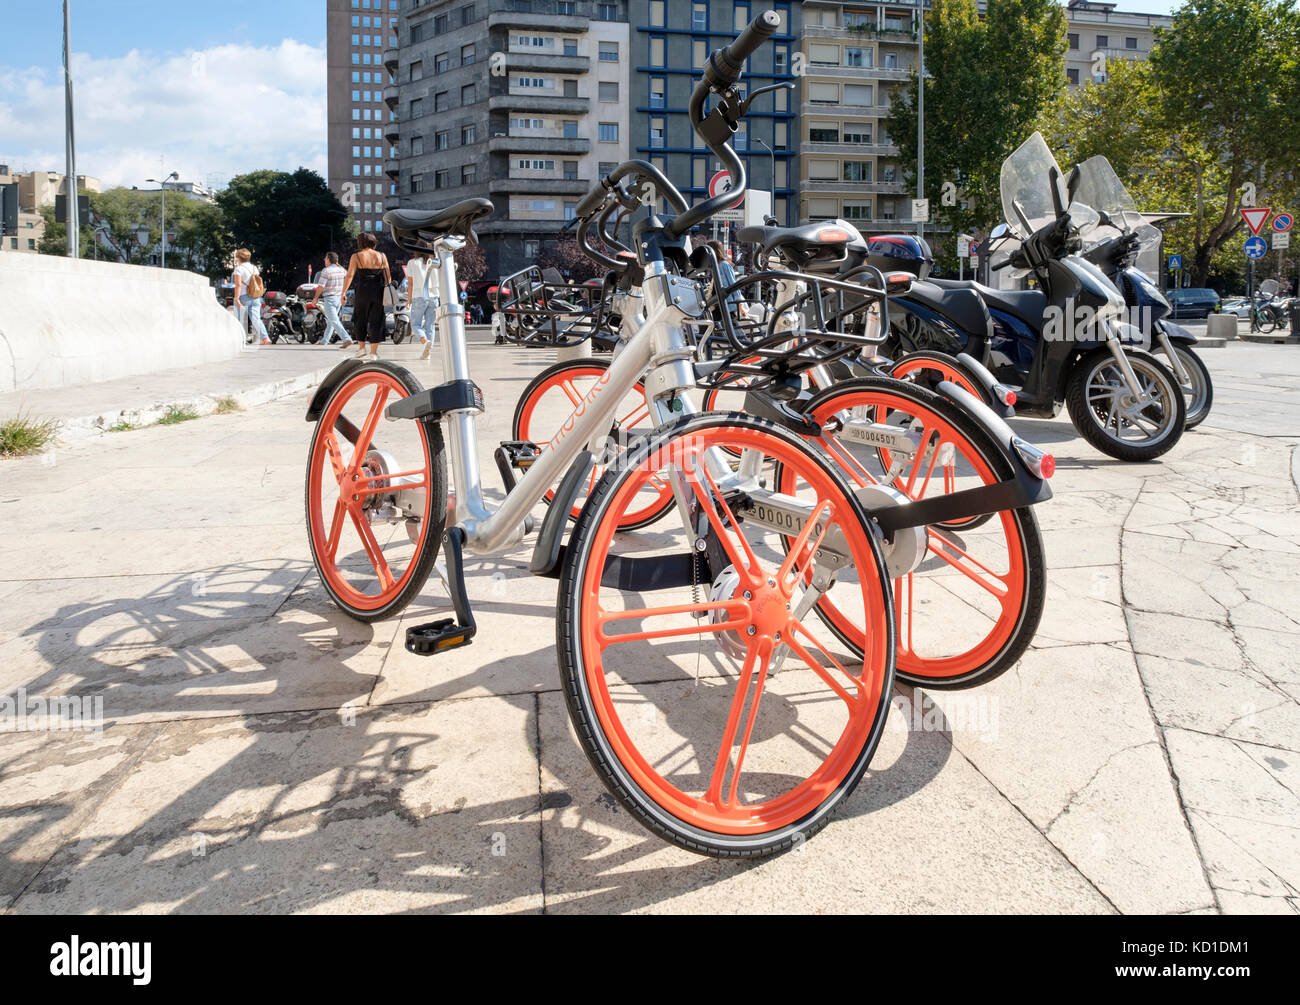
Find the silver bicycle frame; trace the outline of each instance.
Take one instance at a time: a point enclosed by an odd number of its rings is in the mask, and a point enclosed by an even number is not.
[[[477,449],[476,409],[458,409],[444,415],[459,526],[466,532],[465,549],[478,554],[496,553],[521,542],[530,529],[529,513],[564,474],[587,445],[609,432],[621,400],[644,378],[657,422],[673,415],[667,403],[678,399],[684,411],[696,411],[680,392],[695,387],[692,353],[681,324],[699,305],[688,299],[695,286],[668,273],[661,262],[649,267],[644,288],[645,313],[604,374],[595,383],[562,428],[494,513],[484,501]],[[436,318],[442,341],[444,381],[471,380],[464,321],[453,255],[465,243],[462,237],[444,237],[435,244],[439,305]]]

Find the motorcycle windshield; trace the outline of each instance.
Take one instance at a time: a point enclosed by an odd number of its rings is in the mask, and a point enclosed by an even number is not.
[[[1079,228],[1087,250],[1124,233],[1136,233],[1139,243],[1138,269],[1153,276],[1159,267],[1159,247],[1162,236],[1160,230],[1145,222],[1134,200],[1106,157],[1096,156],[1079,164],[1076,169],[1078,176],[1071,205],[1072,216],[1076,202],[1085,204],[1092,209],[1103,211],[1110,223],[1103,225],[1099,215],[1090,226]]]
[[[1052,169],[1059,167],[1040,133],[1036,132],[1003,162],[1000,175],[1000,186],[1004,220],[1017,236],[1023,240],[1057,218],[1051,190]]]

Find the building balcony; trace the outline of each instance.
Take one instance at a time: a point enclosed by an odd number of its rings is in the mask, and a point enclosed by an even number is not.
[[[586,33],[589,29],[590,20],[586,17],[541,12],[491,11],[488,18],[488,30],[499,27],[510,29],[537,29],[565,34]]]
[[[579,115],[586,114],[589,110],[590,99],[585,97],[571,97],[536,95],[499,94],[490,96],[488,102],[489,112],[522,113],[528,112]]]
[[[857,118],[884,118],[889,115],[890,105],[879,105],[869,106],[859,105],[829,104],[806,102],[800,106],[802,116],[827,117],[847,116]]]
[[[800,180],[799,192],[809,194],[834,194],[852,197],[860,195],[875,194],[903,196],[907,193],[902,183],[874,182],[857,182],[833,180]]]
[[[396,75],[399,67],[400,50],[397,48],[389,48],[384,53],[383,60],[385,66],[391,74]]]
[[[400,131],[398,122],[390,122],[385,125],[383,134],[385,139],[391,144],[396,144],[400,138]]]
[[[833,143],[809,141],[803,144],[800,152],[805,155],[819,154],[840,156],[895,157],[899,154],[898,148],[892,145],[881,144]]]
[[[390,158],[385,161],[385,174],[392,179],[397,179],[400,175],[400,161],[396,159]]]
[[[390,109],[396,110],[400,100],[400,95],[398,85],[391,84],[385,87],[383,94],[384,100]]]
[[[805,25],[803,29],[803,38],[820,39],[850,42],[876,41],[909,44],[916,41],[911,28],[906,29],[890,27],[885,28],[867,27],[859,29],[842,26],[831,27],[812,25]]]
[[[505,54],[505,68],[507,72],[524,71],[535,71],[570,74],[585,74],[591,70],[591,58],[587,56],[550,54],[541,52],[524,50],[517,51],[511,50]]]
[[[590,190],[592,183],[588,180],[557,178],[494,178],[489,181],[489,192],[493,195],[511,196],[534,195],[557,195],[581,197]]]
[[[577,156],[589,153],[591,145],[590,139],[584,138],[506,136],[492,136],[489,141],[489,153],[549,154]]]
[[[888,81],[905,81],[909,79],[912,69],[904,68],[834,66],[821,64],[808,64],[806,75],[809,80],[842,80],[865,81],[877,80]]]

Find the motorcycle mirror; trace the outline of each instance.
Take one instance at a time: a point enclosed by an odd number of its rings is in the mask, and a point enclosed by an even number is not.
[[[1009,227],[1004,223],[998,223],[992,230],[990,234],[990,241],[999,241],[1006,237],[1009,233]]]
[[[1071,170],[1066,179],[1066,190],[1068,198],[1068,202],[1072,203],[1076,194],[1082,175],[1077,164]]]
[[[1058,167],[1054,166],[1049,169],[1049,180],[1055,213],[1057,217],[1064,216],[1069,202],[1069,195]]]

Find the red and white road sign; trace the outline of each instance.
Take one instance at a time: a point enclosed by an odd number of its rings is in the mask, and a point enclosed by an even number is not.
[[[732,185],[732,180],[730,175],[726,170],[715,173],[710,180],[708,190],[710,198],[723,194],[731,189]],[[742,197],[731,204],[731,208],[741,205],[744,201]]]
[[[1293,217],[1290,213],[1280,212],[1275,215],[1272,224],[1272,228],[1275,232],[1284,233],[1290,230],[1294,221]]]
[[[1239,211],[1253,234],[1258,235],[1260,230],[1271,212],[1271,207],[1260,207],[1258,208],[1243,208]]]

